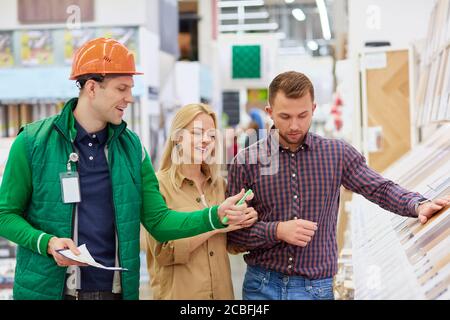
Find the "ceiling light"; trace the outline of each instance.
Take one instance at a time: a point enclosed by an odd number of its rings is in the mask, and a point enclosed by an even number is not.
[[[294,16],[296,20],[300,21],[304,21],[306,18],[306,17],[302,9],[298,8],[292,10],[292,15]]]
[[[290,4],[294,2],[296,0],[285,0],[285,3]]]
[[[331,34],[327,10],[324,0],[316,0],[316,2],[319,12],[322,29],[323,34],[323,38],[326,40],[330,40],[331,38]]]
[[[316,41],[312,40],[308,41],[307,44],[308,48],[312,51],[316,51],[319,47],[318,43]]]

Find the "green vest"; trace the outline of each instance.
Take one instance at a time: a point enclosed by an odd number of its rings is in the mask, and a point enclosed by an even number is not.
[[[25,126],[20,133],[25,135],[28,149],[28,157],[31,169],[33,190],[29,200],[29,205],[25,213],[25,219],[35,228],[62,238],[72,238],[73,221],[75,208],[75,204],[63,204],[59,174],[67,171],[68,156],[73,152],[73,142],[75,138],[73,130],[73,110],[77,104],[77,99],[69,100],[60,114]],[[124,299],[138,299],[139,293],[140,214],[142,207],[142,179],[141,175],[142,155],[142,147],[138,136],[126,128],[126,123],[116,126],[109,123],[109,138],[107,144],[107,155],[110,171],[118,244],[118,249],[120,266],[130,270],[121,274],[122,295]],[[14,299],[62,299],[64,295],[66,268],[57,266],[53,258],[40,255],[22,247],[18,247],[14,291]],[[76,165],[72,165],[72,170],[76,171]]]

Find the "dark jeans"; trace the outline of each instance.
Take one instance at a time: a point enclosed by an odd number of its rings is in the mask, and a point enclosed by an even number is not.
[[[122,294],[115,294],[111,292],[105,292],[101,291],[91,292],[78,291],[77,293],[77,297],[69,295],[65,295],[65,300],[122,300]]]

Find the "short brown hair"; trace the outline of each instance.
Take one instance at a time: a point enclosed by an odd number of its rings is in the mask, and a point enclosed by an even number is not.
[[[308,77],[301,73],[293,71],[289,71],[280,74],[274,78],[269,87],[269,103],[272,107],[276,96],[279,91],[283,92],[287,98],[300,98],[304,96],[309,92],[313,102],[314,100],[314,88],[312,83]]]

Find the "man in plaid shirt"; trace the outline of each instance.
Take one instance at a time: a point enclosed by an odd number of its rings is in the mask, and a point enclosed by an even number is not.
[[[353,147],[342,140],[328,139],[309,132],[315,108],[313,84],[305,75],[297,72],[288,72],[278,75],[269,86],[269,106],[265,108],[275,124],[268,136],[240,152],[229,167],[227,194],[237,194],[242,188],[254,190],[255,197],[248,203],[259,213],[259,221],[249,228],[239,230],[228,234],[229,246],[250,252],[243,257],[248,265],[243,285],[243,299],[273,299],[277,300],[318,299],[333,299],[333,277],[337,271],[337,255],[336,226],[341,185],[354,192],[358,193],[387,210],[403,216],[417,217],[423,224],[434,214],[450,203],[450,197],[429,201],[420,194],[406,190],[393,182],[384,178],[366,165],[365,158]]]

